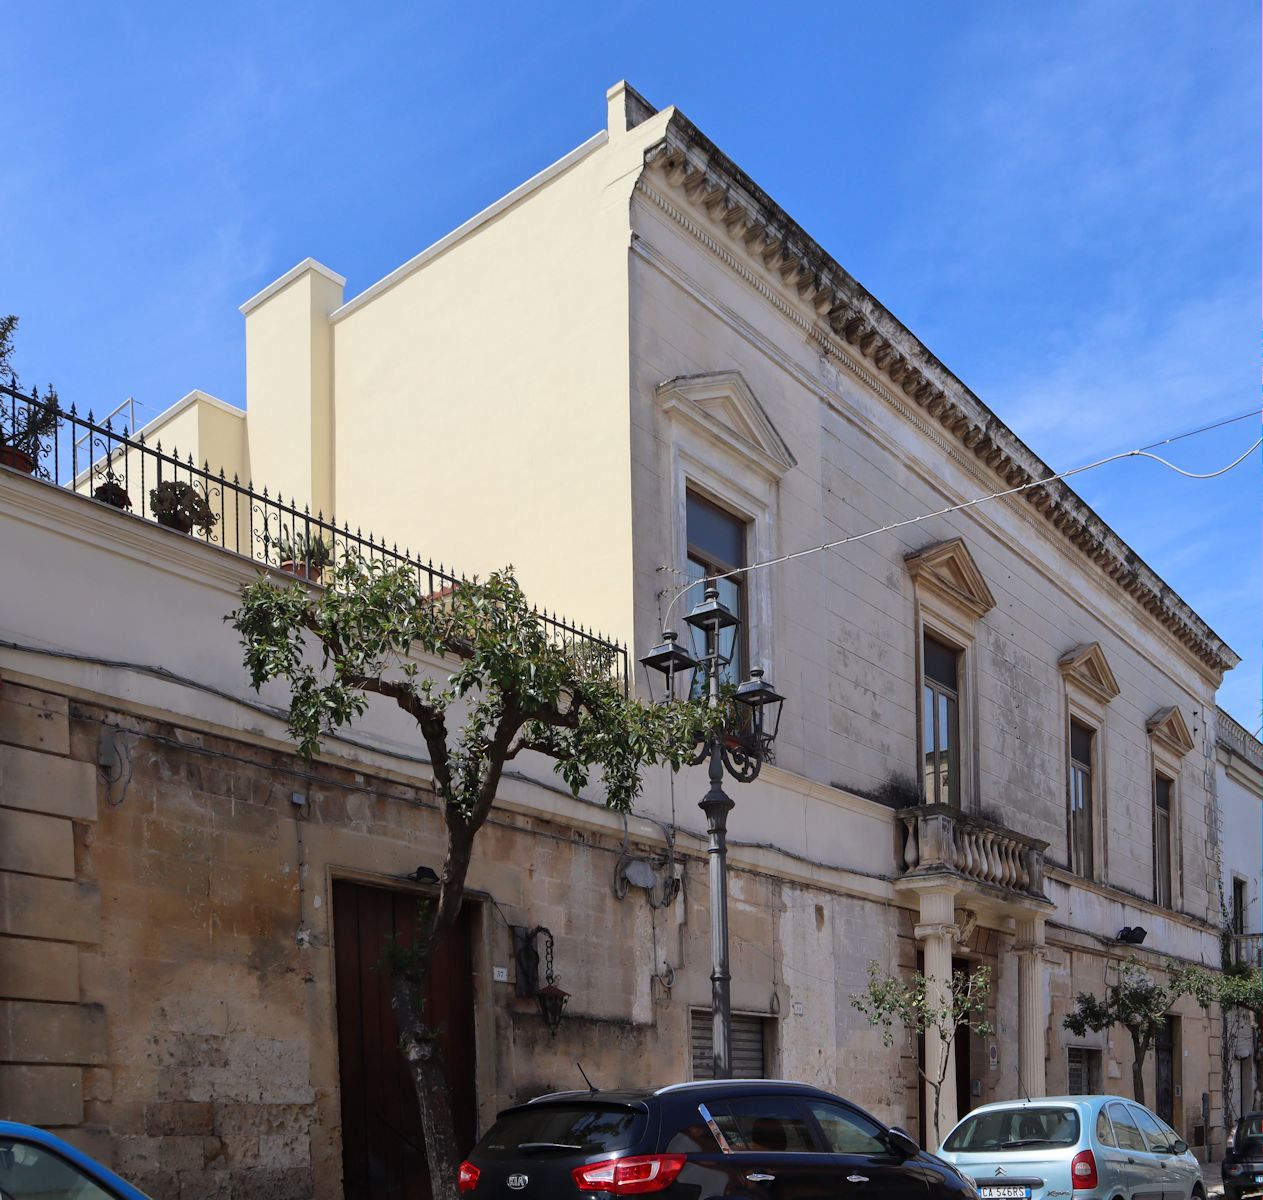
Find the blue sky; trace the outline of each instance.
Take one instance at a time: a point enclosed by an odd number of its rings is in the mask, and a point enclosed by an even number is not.
[[[656,105],[678,104],[1050,463],[1063,468],[1259,404],[1259,11],[1237,0],[1098,0],[1094,3],[927,2],[786,4],[348,5],[310,1],[300,4],[9,4],[0,20],[8,114],[0,189],[0,309],[22,315],[17,365],[29,382],[54,379],[65,399],[101,411],[133,394],[147,418],[195,386],[240,404],[245,390],[241,301],[308,254],[346,275],[351,296],[601,127],[606,86],[625,76]],[[1260,483],[1257,457],[1229,476],[1200,484],[1135,460],[1079,479],[1079,492],[1244,656],[1220,699],[1251,731],[1260,727]],[[1195,471],[1224,465],[1257,435],[1257,419],[1178,446],[1171,456]]]

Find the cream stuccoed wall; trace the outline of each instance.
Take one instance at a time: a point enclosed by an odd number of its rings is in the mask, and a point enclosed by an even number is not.
[[[309,504],[313,512],[334,513],[333,331],[328,317],[342,304],[345,279],[309,258],[241,306],[246,319],[246,374],[250,464],[258,478],[299,508]]]
[[[520,190],[333,313],[336,503],[338,515],[469,573],[511,564],[536,602],[565,611],[613,636],[628,637],[631,624],[631,500],[627,410],[627,298],[625,275],[629,196],[648,133],[619,131],[615,128],[594,138]]]

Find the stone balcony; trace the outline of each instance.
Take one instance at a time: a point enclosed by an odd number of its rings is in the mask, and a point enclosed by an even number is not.
[[[902,863],[904,880],[950,877],[958,880],[962,891],[982,892],[998,900],[1009,898],[1026,908],[1032,901],[1044,905],[1051,904],[1043,890],[1044,856],[1048,843],[1025,836],[948,805],[932,804],[901,809],[897,815],[903,827]]]
[[[1263,968],[1263,934],[1234,934],[1232,938],[1232,959],[1235,964],[1249,967],[1255,970]]]

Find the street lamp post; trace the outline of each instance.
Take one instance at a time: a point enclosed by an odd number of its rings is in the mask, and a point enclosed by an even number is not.
[[[713,1074],[716,1079],[731,1078],[731,1017],[728,937],[726,839],[728,814],[735,805],[723,788],[725,772],[741,783],[754,780],[773,750],[783,699],[757,669],[731,693],[732,712],[697,741],[693,765],[708,762],[709,787],[699,806],[707,819],[710,898]],[[684,679],[686,697],[702,700],[712,710],[725,706],[723,675],[731,661],[740,619],[718,599],[718,588],[710,581],[703,600],[684,618],[693,635],[695,658],[678,646],[675,632],[663,632],[663,642],[641,660],[646,669],[663,675],[665,682],[655,700],[674,701],[676,679]],[[706,686],[694,697],[693,679],[699,669]]]

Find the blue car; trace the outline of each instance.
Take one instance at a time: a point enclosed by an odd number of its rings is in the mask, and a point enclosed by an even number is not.
[[[1075,1095],[993,1103],[971,1111],[949,1134],[937,1154],[974,1180],[981,1200],[1119,1200],[1206,1200],[1199,1164],[1179,1135],[1145,1107],[1125,1097]]]
[[[17,1123],[0,1121],[0,1196],[8,1200],[50,1200],[150,1200],[146,1195],[63,1140],[39,1128]]]

